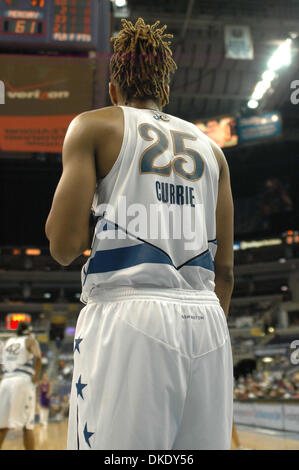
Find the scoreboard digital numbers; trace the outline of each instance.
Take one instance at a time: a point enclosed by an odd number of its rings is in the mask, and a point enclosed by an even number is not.
[[[96,49],[97,45],[97,22],[99,14],[99,0],[0,0],[0,46],[5,47],[14,46],[20,43],[25,46],[54,48],[60,45],[74,49]]]

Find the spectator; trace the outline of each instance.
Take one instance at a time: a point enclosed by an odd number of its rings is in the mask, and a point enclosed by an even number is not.
[[[62,409],[60,396],[57,394],[55,394],[51,399],[50,413],[50,417],[55,421],[61,421],[62,417]]]
[[[43,373],[42,380],[39,385],[40,410],[40,424],[47,426],[48,424],[49,411],[50,407],[50,402],[51,390],[52,386],[48,379],[47,373]]]

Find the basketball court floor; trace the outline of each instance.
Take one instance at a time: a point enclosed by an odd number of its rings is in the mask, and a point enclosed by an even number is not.
[[[243,447],[254,450],[299,450],[299,433],[285,433],[280,431],[268,430],[257,428],[253,428],[239,425],[237,428],[241,444]],[[36,450],[65,450],[67,438],[67,421],[66,419],[59,423],[49,423],[46,428],[40,425],[35,425]],[[8,434],[2,448],[4,450],[23,450],[22,434],[19,430]],[[232,450],[236,449],[232,444]]]

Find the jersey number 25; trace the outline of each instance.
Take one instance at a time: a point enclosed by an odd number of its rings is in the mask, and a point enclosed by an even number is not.
[[[184,139],[196,141],[197,139],[194,135],[182,132],[172,130],[170,131],[173,148],[173,156],[180,155],[175,158],[164,166],[155,166],[154,163],[158,156],[159,156],[167,150],[169,146],[169,140],[166,134],[153,125],[146,123],[142,123],[138,128],[139,133],[142,138],[147,141],[152,141],[155,139],[150,135],[150,131],[156,134],[157,138],[150,146],[146,148],[140,157],[139,166],[140,172],[141,174],[152,173],[164,176],[169,176],[173,170],[178,175],[190,181],[195,181],[201,178],[204,170],[204,161],[197,150],[185,147]],[[184,170],[183,165],[188,162],[184,156],[191,157],[194,165],[193,171],[189,172]]]

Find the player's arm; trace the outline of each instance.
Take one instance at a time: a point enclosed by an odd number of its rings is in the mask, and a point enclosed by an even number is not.
[[[62,155],[63,172],[55,192],[50,212],[45,227],[46,236],[50,242],[50,252],[53,258],[60,264],[66,266],[83,253],[86,249],[90,248],[90,223],[91,207],[96,185],[95,148],[95,136],[92,119],[88,113],[84,113],[77,116],[71,123],[66,134],[64,141]]]
[[[33,383],[37,383],[39,381],[41,369],[42,362],[41,361],[41,353],[39,345],[36,339],[32,337],[28,337],[26,341],[26,345],[27,349],[34,357],[34,376],[32,377],[32,381]]]
[[[216,227],[217,249],[215,260],[215,292],[226,315],[228,316],[230,301],[233,289],[234,283],[233,264],[234,266],[233,239],[233,221],[234,213],[229,168],[223,153],[217,145],[212,145],[216,157],[219,164],[220,169],[217,206],[216,211]]]

